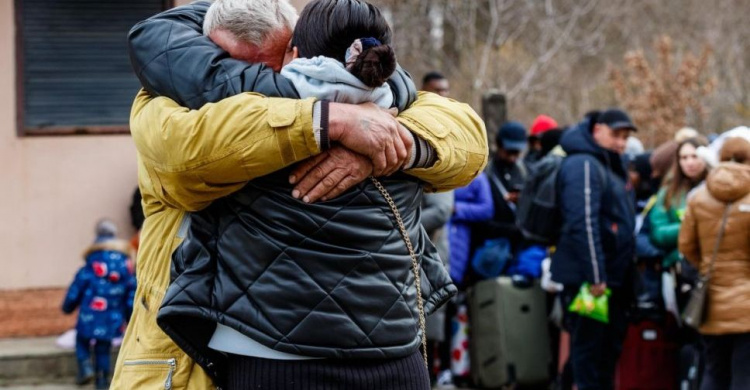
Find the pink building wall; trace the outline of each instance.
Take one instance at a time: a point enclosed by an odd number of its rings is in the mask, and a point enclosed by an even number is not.
[[[128,212],[131,196],[137,184],[136,151],[128,135],[19,137],[16,132],[16,107],[15,42],[14,0],[0,0],[0,180],[0,290],[66,286],[82,263],[81,252],[92,241],[95,222],[102,217],[110,217],[118,224],[125,239],[132,234]],[[291,2],[300,9],[308,1],[300,0]],[[178,5],[190,2],[177,0]]]

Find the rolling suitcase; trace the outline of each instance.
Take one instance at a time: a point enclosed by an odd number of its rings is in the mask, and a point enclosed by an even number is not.
[[[457,298],[457,311],[452,320],[451,353],[451,373],[455,379],[464,378],[468,378],[471,369],[470,362],[470,338],[469,329],[470,329],[467,304],[460,294]]]
[[[527,387],[548,385],[551,358],[546,311],[546,294],[537,281],[527,287],[516,287],[509,276],[478,282],[469,292],[469,303],[471,326],[470,350],[472,369],[472,378],[475,385],[485,388],[497,388],[504,385],[513,384]]]
[[[627,335],[623,345],[622,353],[617,368],[616,390],[675,390],[677,386],[676,380],[677,376],[678,360],[677,325],[670,315],[666,315],[666,321],[659,322],[646,320],[632,324],[628,328]]]

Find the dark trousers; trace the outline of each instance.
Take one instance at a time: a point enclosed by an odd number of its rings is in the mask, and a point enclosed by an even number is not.
[[[743,390],[750,389],[750,332],[749,333],[735,334],[715,336],[708,335],[704,336],[706,348],[706,366],[701,390]]]
[[[574,380],[578,390],[588,390],[592,389],[601,390],[614,389],[615,371],[627,330],[627,321],[626,317],[627,301],[621,289],[614,289],[609,299],[609,323],[605,323],[572,313],[567,312],[566,325],[570,331],[571,339],[570,362],[572,366]],[[581,286],[566,286],[564,293],[564,307],[567,309],[579,290]]]
[[[228,390],[252,389],[257,390],[342,390],[356,389],[361,390],[430,390],[430,385],[427,370],[421,352],[417,351],[409,356],[395,359],[327,359],[305,360],[273,360],[228,354]]]
[[[111,341],[96,340],[94,345],[95,365],[97,371],[103,371],[108,373],[110,370]],[[91,339],[85,338],[77,335],[76,342],[76,354],[78,361],[90,361],[91,357],[90,345]]]

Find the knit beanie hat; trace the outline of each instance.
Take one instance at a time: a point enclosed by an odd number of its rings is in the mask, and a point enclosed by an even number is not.
[[[117,234],[117,228],[116,224],[112,221],[108,219],[102,219],[97,222],[96,229],[96,237],[115,237]]]
[[[530,131],[532,137],[537,137],[541,134],[547,131],[558,128],[558,123],[552,118],[548,116],[544,115],[538,115],[532,123]]]

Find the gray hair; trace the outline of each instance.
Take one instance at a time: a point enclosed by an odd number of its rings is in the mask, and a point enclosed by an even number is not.
[[[282,28],[287,28],[293,31],[298,17],[295,8],[286,0],[216,0],[211,5],[204,19],[203,32],[207,36],[217,29],[224,29],[242,41],[259,46],[275,31]]]

